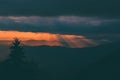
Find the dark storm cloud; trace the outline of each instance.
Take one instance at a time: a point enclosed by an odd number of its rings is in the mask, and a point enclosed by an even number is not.
[[[0,15],[3,16],[11,15],[16,16],[14,15],[19,16],[23,16],[21,15],[28,16],[34,15],[37,16],[51,16],[68,15],[72,15],[89,16],[105,16],[106,18],[106,16],[110,17],[108,16],[115,17],[119,17],[120,15],[120,0],[0,0]]]

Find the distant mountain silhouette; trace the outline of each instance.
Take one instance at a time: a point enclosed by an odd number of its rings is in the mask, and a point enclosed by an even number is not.
[[[115,42],[113,43],[105,44],[98,46],[94,47],[82,48],[71,48],[55,46],[52,47],[48,46],[25,46],[23,47],[25,51],[24,50],[26,58],[26,59],[31,62],[33,62],[33,64],[31,63],[27,63],[25,68],[15,68],[14,66],[6,65],[0,66],[0,70],[1,74],[0,75],[1,77],[0,77],[1,79],[4,78],[5,80],[9,80],[7,79],[12,76],[13,72],[14,73],[13,77],[19,73],[20,75],[21,78],[18,79],[18,78],[18,76],[15,76],[15,80],[17,79],[20,80],[23,79],[25,80],[29,78],[29,80],[34,80],[30,77],[36,77],[40,78],[35,80],[43,79],[41,80],[118,80],[120,79],[119,75],[120,71],[120,42]],[[0,46],[1,48],[1,52],[4,51],[8,47],[6,46]],[[7,56],[7,52],[9,52],[8,50],[3,56]],[[32,70],[34,70],[32,74],[29,72]],[[11,75],[8,77],[4,77],[8,75]],[[32,76],[29,77],[29,74],[30,75]],[[2,77],[1,75],[5,75],[3,76]],[[21,76],[24,76],[24,78],[22,77]],[[2,58],[2,56],[0,57]],[[12,71],[12,75],[11,73]]]
[[[54,80],[90,80],[115,80],[120,79],[118,74],[120,73],[120,42],[116,42],[114,43],[106,44],[95,47],[85,48],[72,48],[58,47],[40,46],[34,47],[26,46],[24,47],[26,51],[27,54],[26,55],[29,59],[34,61],[39,64],[39,67]]]

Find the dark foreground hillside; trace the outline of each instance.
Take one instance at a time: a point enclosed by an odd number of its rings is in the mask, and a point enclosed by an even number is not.
[[[47,80],[120,80],[119,73],[120,75],[120,43],[119,42],[115,43],[107,44],[95,47],[89,48],[75,49],[77,48],[70,49],[72,48],[56,47],[50,47],[46,46],[38,47],[27,47],[26,45],[25,49],[28,60],[29,59],[32,61],[36,62],[38,64],[42,74],[42,76],[40,75],[38,76],[42,77]]]

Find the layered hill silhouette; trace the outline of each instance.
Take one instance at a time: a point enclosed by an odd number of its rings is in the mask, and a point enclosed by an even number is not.
[[[23,72],[20,73],[18,72],[22,70],[20,67],[18,70],[15,70],[15,74],[21,74],[23,73],[26,75],[30,75],[32,76],[30,77],[28,76],[24,76],[28,79],[28,77],[32,80],[32,78],[30,78],[34,75],[35,76],[37,76],[36,80],[42,79],[43,80],[118,80],[120,79],[119,75],[120,71],[120,42],[115,42],[113,43],[105,44],[94,47],[82,48],[70,48],[54,46],[55,47],[45,46],[24,46],[24,50],[26,58],[29,61],[34,63],[32,64],[30,64],[25,67],[25,71],[28,71],[26,72],[25,73],[23,69]],[[5,52],[3,56],[1,56],[2,59],[5,55],[6,57],[9,51],[3,51],[7,48],[9,48],[6,46],[0,46],[0,50],[3,52],[1,53]],[[10,71],[9,70],[9,74],[7,68],[8,69],[11,67],[9,66],[4,66],[2,67],[6,67],[4,73],[4,78],[8,73],[8,75],[11,74],[10,77],[12,74],[10,73],[14,71]],[[32,75],[30,73],[28,69],[32,67],[32,66],[35,66],[35,71],[35,73],[39,71],[38,75],[37,73]],[[22,79],[26,80],[25,78],[21,77],[20,80]],[[7,78],[6,80],[9,78],[7,77],[5,78]],[[14,77],[17,78],[17,77],[18,76]],[[35,65],[37,65],[36,67]],[[12,69],[14,70],[14,68]],[[38,69],[36,68],[40,68]],[[3,73],[1,74],[3,75]],[[20,76],[22,75],[18,75]],[[1,77],[3,78],[3,76]]]
[[[24,47],[27,54],[25,55],[29,58],[28,59],[35,61],[38,64],[42,71],[43,71],[48,75],[50,76],[52,80],[117,80],[117,79],[119,80],[120,78],[118,74],[120,73],[120,42],[116,42],[114,43],[106,44],[95,47],[85,48],[74,48],[56,47],[42,46],[32,47],[26,46]]]

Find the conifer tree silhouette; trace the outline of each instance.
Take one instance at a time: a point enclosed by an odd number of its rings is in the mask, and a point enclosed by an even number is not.
[[[47,75],[45,73],[42,77],[41,75],[45,72],[41,72],[41,70],[40,70],[38,65],[31,61],[30,62],[28,57],[28,60],[26,59],[25,54],[23,50],[23,46],[21,45],[21,41],[17,38],[15,38],[10,47],[10,53],[8,57],[8,60],[7,58],[4,62],[3,60],[2,66],[0,70],[0,75],[2,75],[2,77],[0,77],[0,80],[10,80],[8,79],[13,80],[42,80],[40,79],[45,80],[45,77],[43,77]]]
[[[11,50],[8,61],[11,63],[16,64],[26,63],[25,62],[25,57],[22,45],[21,46],[21,41],[17,38],[15,38],[11,46],[10,47],[10,52]]]

